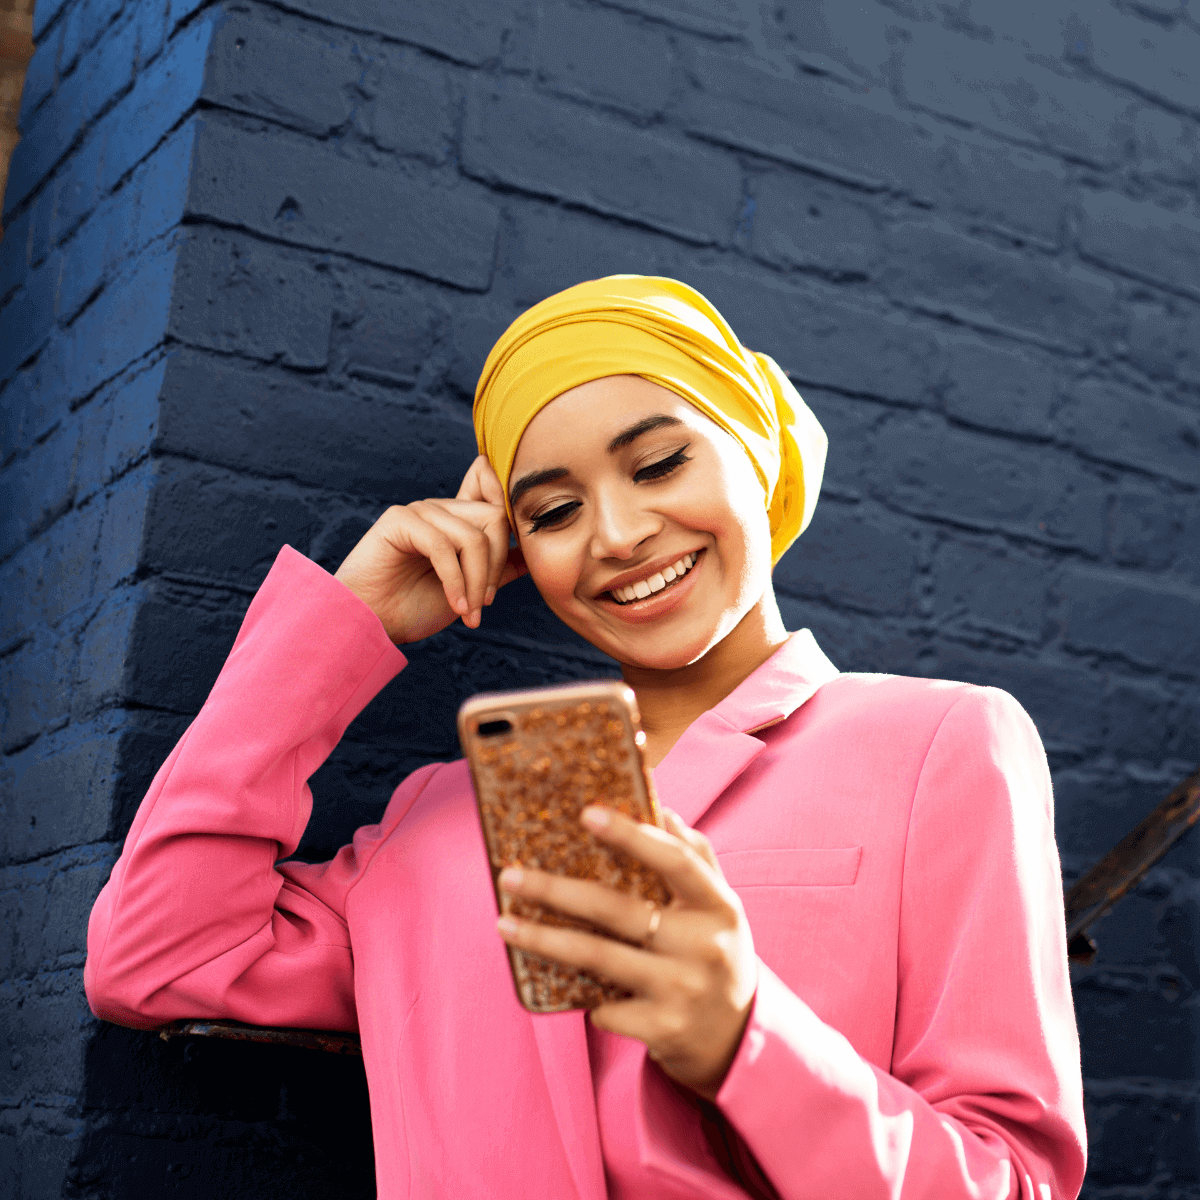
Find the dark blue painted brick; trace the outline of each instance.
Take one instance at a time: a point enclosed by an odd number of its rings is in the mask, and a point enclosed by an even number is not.
[[[1044,636],[1047,617],[1047,586],[1050,562],[1003,548],[948,538],[940,544],[934,557],[933,578],[935,616],[944,629],[968,635],[983,633],[1038,644]]]
[[[459,121],[459,102],[450,77],[440,64],[434,65],[412,52],[398,59],[389,58],[362,71],[357,87],[363,94],[352,112],[355,128],[382,150],[419,157],[433,163],[444,163],[453,152]]]
[[[997,438],[947,427],[931,416],[895,418],[881,429],[868,453],[855,462],[862,482],[882,498],[913,511],[984,529],[1004,530],[1050,544],[1076,547],[1097,555],[1103,546],[1106,488],[1099,479],[1083,470],[1069,454],[1024,446]]]
[[[1187,544],[1183,537],[1184,511],[1179,501],[1163,490],[1127,483],[1115,496],[1110,515],[1110,544],[1113,556],[1119,564],[1141,568],[1158,569],[1171,565],[1180,547]]]
[[[104,146],[103,137],[94,134],[81,149],[71,156],[56,179],[50,182],[35,202],[40,209],[45,204],[49,217],[48,243],[56,244],[65,239],[93,209],[97,201]],[[52,198],[47,205],[47,197]]]
[[[5,558],[38,531],[48,526],[71,507],[74,498],[76,468],[80,451],[78,424],[72,424],[33,448],[27,456],[10,466],[0,477],[0,492],[5,498],[0,507],[0,556]]]
[[[349,38],[343,46],[331,41],[327,32],[315,31],[305,37],[296,27],[267,22],[257,9],[223,21],[209,49],[203,92],[203,100],[215,105],[266,117],[311,135],[324,136],[348,121],[356,105],[354,86],[364,72]]]
[[[144,602],[137,608],[127,649],[122,695],[124,701],[177,713],[193,714],[199,710],[232,646],[241,622],[241,614],[214,613],[195,608],[155,602]]]
[[[33,33],[35,41],[41,41],[47,28],[58,15],[68,0],[36,0],[34,11]]]
[[[540,195],[553,196],[703,242],[730,242],[741,201],[741,173],[736,161],[708,149],[689,145],[655,131],[633,129],[619,120],[560,103],[512,82],[481,82],[471,91],[462,155],[465,170],[476,177],[509,185]]]
[[[89,55],[87,63],[65,80],[48,103],[40,109],[31,126],[13,154],[5,204],[10,208],[24,200],[55,166],[88,123],[131,83],[137,50],[136,25],[128,23],[103,41],[95,54]]]
[[[369,498],[381,506],[454,492],[476,452],[473,431],[465,415],[415,410],[349,389],[324,387],[293,374],[251,372],[247,364],[188,352],[171,355],[163,388],[156,449],[225,466],[238,471],[265,471],[318,487],[336,486],[338,490]],[[195,404],[197,394],[205,397],[204,405]]]
[[[62,30],[61,25],[38,44],[28,64],[21,96],[21,106],[18,120],[19,128],[27,131],[37,109],[50,94],[56,82]]]
[[[5,380],[43,344],[52,331],[57,304],[62,264],[61,256],[56,254],[27,276],[25,284],[0,311],[0,331],[4,331],[0,343],[0,381]]]
[[[304,143],[274,139],[266,145],[250,134],[206,120],[199,131],[188,206],[189,215],[231,223],[286,242],[347,255],[449,282],[464,288],[485,289],[489,280],[499,218],[495,205],[463,186],[451,188],[416,181],[397,171],[374,167]]]
[[[140,70],[161,51],[165,42],[168,5],[161,0],[141,0],[137,7],[136,18],[138,29],[138,66]]]
[[[8,226],[0,243],[0,307],[10,297],[12,293],[24,280],[29,267],[29,249],[31,238],[31,214],[27,211]]]
[[[219,17],[199,20],[175,37],[164,54],[139,76],[131,93],[103,124],[105,140],[100,185],[103,192],[107,192],[143,159],[195,104],[201,91],[211,38],[220,21]]]
[[[757,180],[750,246],[755,254],[783,266],[815,267],[836,277],[867,277],[879,263],[882,247],[880,231],[868,204],[848,198],[839,190],[796,172],[775,171]]]
[[[1118,328],[1115,285],[1109,278],[1076,267],[1069,272],[1037,252],[1016,253],[961,234],[947,222],[936,220],[925,222],[902,222],[891,227],[887,241],[888,264],[881,280],[893,299],[979,327],[1005,329],[1032,335],[1076,352],[1106,344]]]
[[[126,0],[85,0],[82,6],[83,18],[83,40],[85,45],[92,46],[121,12]],[[149,7],[157,7],[160,0],[148,0]]]
[[[828,503],[819,505],[808,529],[775,567],[775,587],[795,596],[820,598],[836,606],[879,614],[905,614],[913,605],[920,537],[913,524],[888,513],[857,506]]]
[[[351,312],[342,317],[348,327],[340,333],[338,356],[351,375],[386,383],[408,385],[414,383],[434,344],[437,327],[444,314],[422,303],[422,297],[374,288],[361,295]]]
[[[942,388],[945,411],[957,421],[992,430],[1047,439],[1053,434],[1053,419],[1058,401],[1059,388],[1053,360],[1031,347],[1002,348],[994,344],[954,337],[946,339],[946,373]]]
[[[252,589],[259,585],[285,542],[304,554],[319,517],[314,507],[288,484],[244,477],[221,469],[169,458],[160,465],[144,516],[140,565],[152,573],[181,572],[219,582],[231,581]],[[197,494],[205,497],[204,505],[195,504]]]
[[[115,746],[111,739],[99,733],[40,757],[37,746],[23,754],[16,766],[16,777],[11,810],[0,834],[0,857],[4,862],[27,861],[77,844],[104,839],[108,829],[108,812],[104,800],[107,778],[112,769]]]
[[[596,100],[646,117],[661,112],[671,98],[673,50],[665,29],[636,21],[623,13],[603,8],[577,9],[559,5],[545,5],[537,13],[536,67],[538,79],[560,92]]]
[[[173,250],[145,254],[125,276],[109,285],[104,292],[81,316],[72,327],[69,338],[75,367],[68,383],[72,397],[84,397],[160,344],[166,331],[176,259]]]
[[[1074,387],[1071,403],[1062,410],[1061,422],[1068,437],[1086,452],[1098,458],[1125,463],[1194,487],[1200,483],[1200,413],[1193,407],[1168,402],[1132,389],[1115,381],[1089,380]]]
[[[92,297],[104,280],[108,231],[103,221],[91,221],[71,239],[63,254],[62,276],[57,301],[57,313],[63,324],[69,323]]]
[[[1200,299],[1200,220],[1186,212],[1171,212],[1153,203],[1133,201],[1117,192],[1087,192],[1082,197],[1083,219],[1080,228],[1080,247],[1088,256],[1135,275],[1163,283]]]
[[[330,275],[298,255],[232,233],[202,231],[191,235],[181,249],[173,287],[169,335],[189,344],[309,369],[321,368],[327,362],[333,297]]]
[[[912,118],[898,115],[893,103],[855,94],[812,76],[786,75],[750,60],[737,48],[693,48],[687,59],[690,87],[675,108],[686,129],[702,137],[802,167],[812,167],[838,178],[851,179],[875,189],[891,186],[926,196],[936,175],[936,155],[940,139]]]
[[[473,0],[408,0],[400,6],[389,0],[293,0],[290,8],[346,28],[381,34],[399,41],[426,48],[460,62],[478,65],[499,55],[504,34],[513,22],[513,6],[509,0],[498,0],[482,5]]]
[[[1151,578],[1141,579],[1124,572],[1071,568],[1063,572],[1059,612],[1066,643],[1074,649],[1119,657],[1141,667],[1191,679],[1200,678],[1200,592],[1163,584]]]

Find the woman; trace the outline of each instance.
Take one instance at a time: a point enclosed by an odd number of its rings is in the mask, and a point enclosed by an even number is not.
[[[286,546],[259,592],[210,698],[156,778],[91,918],[86,984],[97,1015],[144,1029],[184,1016],[360,1031],[371,1096],[380,1196],[665,1197],[1075,1197],[1085,1170],[1081,1091],[1047,765],[1032,722],[1005,692],[937,681],[839,674],[807,633],[786,633],[771,589],[770,568],[812,516],[824,461],[824,434],[772,360],[747,351],[701,295],[673,280],[621,275],[572,287],[519,317],[487,358],[473,410],[480,451],[457,496],[388,509],[332,577]],[[329,864],[276,863],[297,846],[312,807],[306,783],[356,715],[406,662],[397,648],[460,619],[474,629],[498,588],[527,571],[555,614],[618,662],[637,695],[668,831],[588,809],[590,828],[662,872],[674,897],[663,911],[589,883],[508,872],[502,886],[596,922],[625,940],[502,921],[505,941],[613,977],[634,995],[584,1014],[529,1015],[515,999],[464,763],[428,765],[400,784],[379,826],[366,827]]]

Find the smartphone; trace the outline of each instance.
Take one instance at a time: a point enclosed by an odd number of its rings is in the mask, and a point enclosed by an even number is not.
[[[552,925],[614,935],[587,922],[502,892],[497,882],[500,871],[511,864],[599,882],[661,905],[669,903],[670,893],[659,874],[625,853],[605,845],[580,824],[581,810],[591,804],[604,805],[661,828],[664,824],[641,750],[645,740],[633,690],[619,681],[595,681],[476,695],[466,701],[458,712],[458,731],[473,782],[499,912]],[[630,994],[613,982],[509,946],[508,953],[517,996],[527,1011],[542,1013],[594,1007]]]

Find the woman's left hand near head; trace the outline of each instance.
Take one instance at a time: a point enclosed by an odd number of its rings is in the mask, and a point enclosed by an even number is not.
[[[633,943],[647,942],[642,948],[602,936],[526,921],[500,920],[501,935],[512,946],[605,976],[634,994],[630,999],[605,1004],[591,1011],[591,1021],[599,1028],[639,1039],[667,1075],[710,1101],[715,1098],[739,1046],[757,986],[757,963],[751,933],[739,898],[724,879],[709,840],[687,826],[672,810],[664,809],[669,832],[606,808],[589,808],[583,822],[600,839],[623,850],[659,872],[669,886],[674,900],[663,909],[650,938],[654,905],[597,883],[528,870],[503,872],[499,881],[504,890],[598,925]],[[588,820],[593,814],[608,820],[603,825]]]

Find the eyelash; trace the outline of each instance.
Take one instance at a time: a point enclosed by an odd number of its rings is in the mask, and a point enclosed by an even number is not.
[[[692,459],[684,453],[690,447],[686,445],[670,455],[635,472],[633,477],[635,482],[656,481],[666,477]],[[571,501],[532,518],[529,533],[535,533],[542,529],[559,524],[579,507],[579,501]]]

